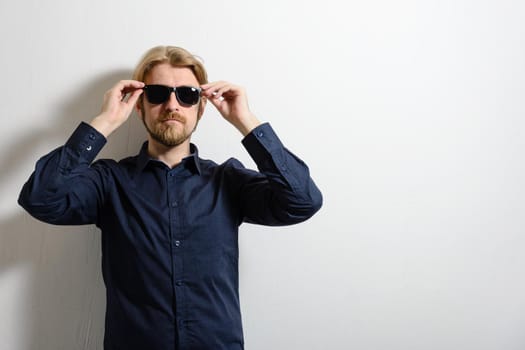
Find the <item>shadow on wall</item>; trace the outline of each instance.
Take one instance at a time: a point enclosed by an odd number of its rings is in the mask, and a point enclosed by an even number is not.
[[[3,313],[4,321],[9,320],[0,332],[10,336],[9,345],[3,344],[14,350],[37,349],[41,350],[102,349],[105,302],[105,292],[101,275],[100,231],[94,226],[54,226],[39,222],[28,215],[19,214],[0,221],[0,290],[5,297],[14,302]],[[10,175],[17,164],[23,164],[43,155],[35,155],[34,150],[51,140],[61,140],[65,142],[80,120],[88,121],[100,111],[104,93],[118,81],[131,77],[131,71],[118,71],[102,75],[86,84],[57,111],[57,117],[46,130],[32,130],[25,136],[20,137],[0,161],[0,184]],[[103,152],[103,156],[118,159],[137,152],[142,141],[132,126],[141,126],[139,121],[129,121],[112,135]],[[138,119],[133,116],[129,119]]]

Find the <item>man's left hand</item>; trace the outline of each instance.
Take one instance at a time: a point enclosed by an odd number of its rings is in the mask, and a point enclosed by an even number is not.
[[[245,136],[261,123],[250,110],[248,104],[246,92],[244,88],[225,81],[219,81],[201,85],[202,95],[208,99],[217,109],[224,118],[233,125]]]

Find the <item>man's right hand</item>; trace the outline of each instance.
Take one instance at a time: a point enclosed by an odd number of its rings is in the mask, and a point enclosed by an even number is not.
[[[105,93],[101,113],[91,121],[90,125],[93,127],[107,138],[107,137],[127,120],[143,91],[144,84],[145,83],[133,80],[122,80]]]

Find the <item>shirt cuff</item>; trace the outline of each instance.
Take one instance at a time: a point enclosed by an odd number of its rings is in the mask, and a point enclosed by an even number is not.
[[[244,146],[250,155],[259,166],[259,161],[263,162],[268,159],[268,156],[278,154],[284,147],[278,137],[269,123],[263,123],[251,131],[242,141]]]
[[[293,163],[293,156],[287,151],[269,123],[265,123],[257,127],[242,140],[244,146],[257,165],[259,171],[265,174],[273,174],[282,177],[293,188],[297,186],[297,181],[293,171],[294,167],[293,164],[287,164],[290,160]]]
[[[65,146],[70,149],[84,161],[91,163],[101,150],[107,141],[103,135],[90,125],[82,121],[81,123],[66,142]]]

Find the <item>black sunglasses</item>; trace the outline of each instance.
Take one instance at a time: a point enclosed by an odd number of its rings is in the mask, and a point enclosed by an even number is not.
[[[177,99],[179,103],[186,105],[194,105],[199,102],[200,98],[201,89],[197,87],[187,86],[183,86],[173,87],[162,85],[145,85],[143,89],[147,98],[148,102],[152,104],[160,104],[164,103],[169,100],[171,93],[174,92]]]

